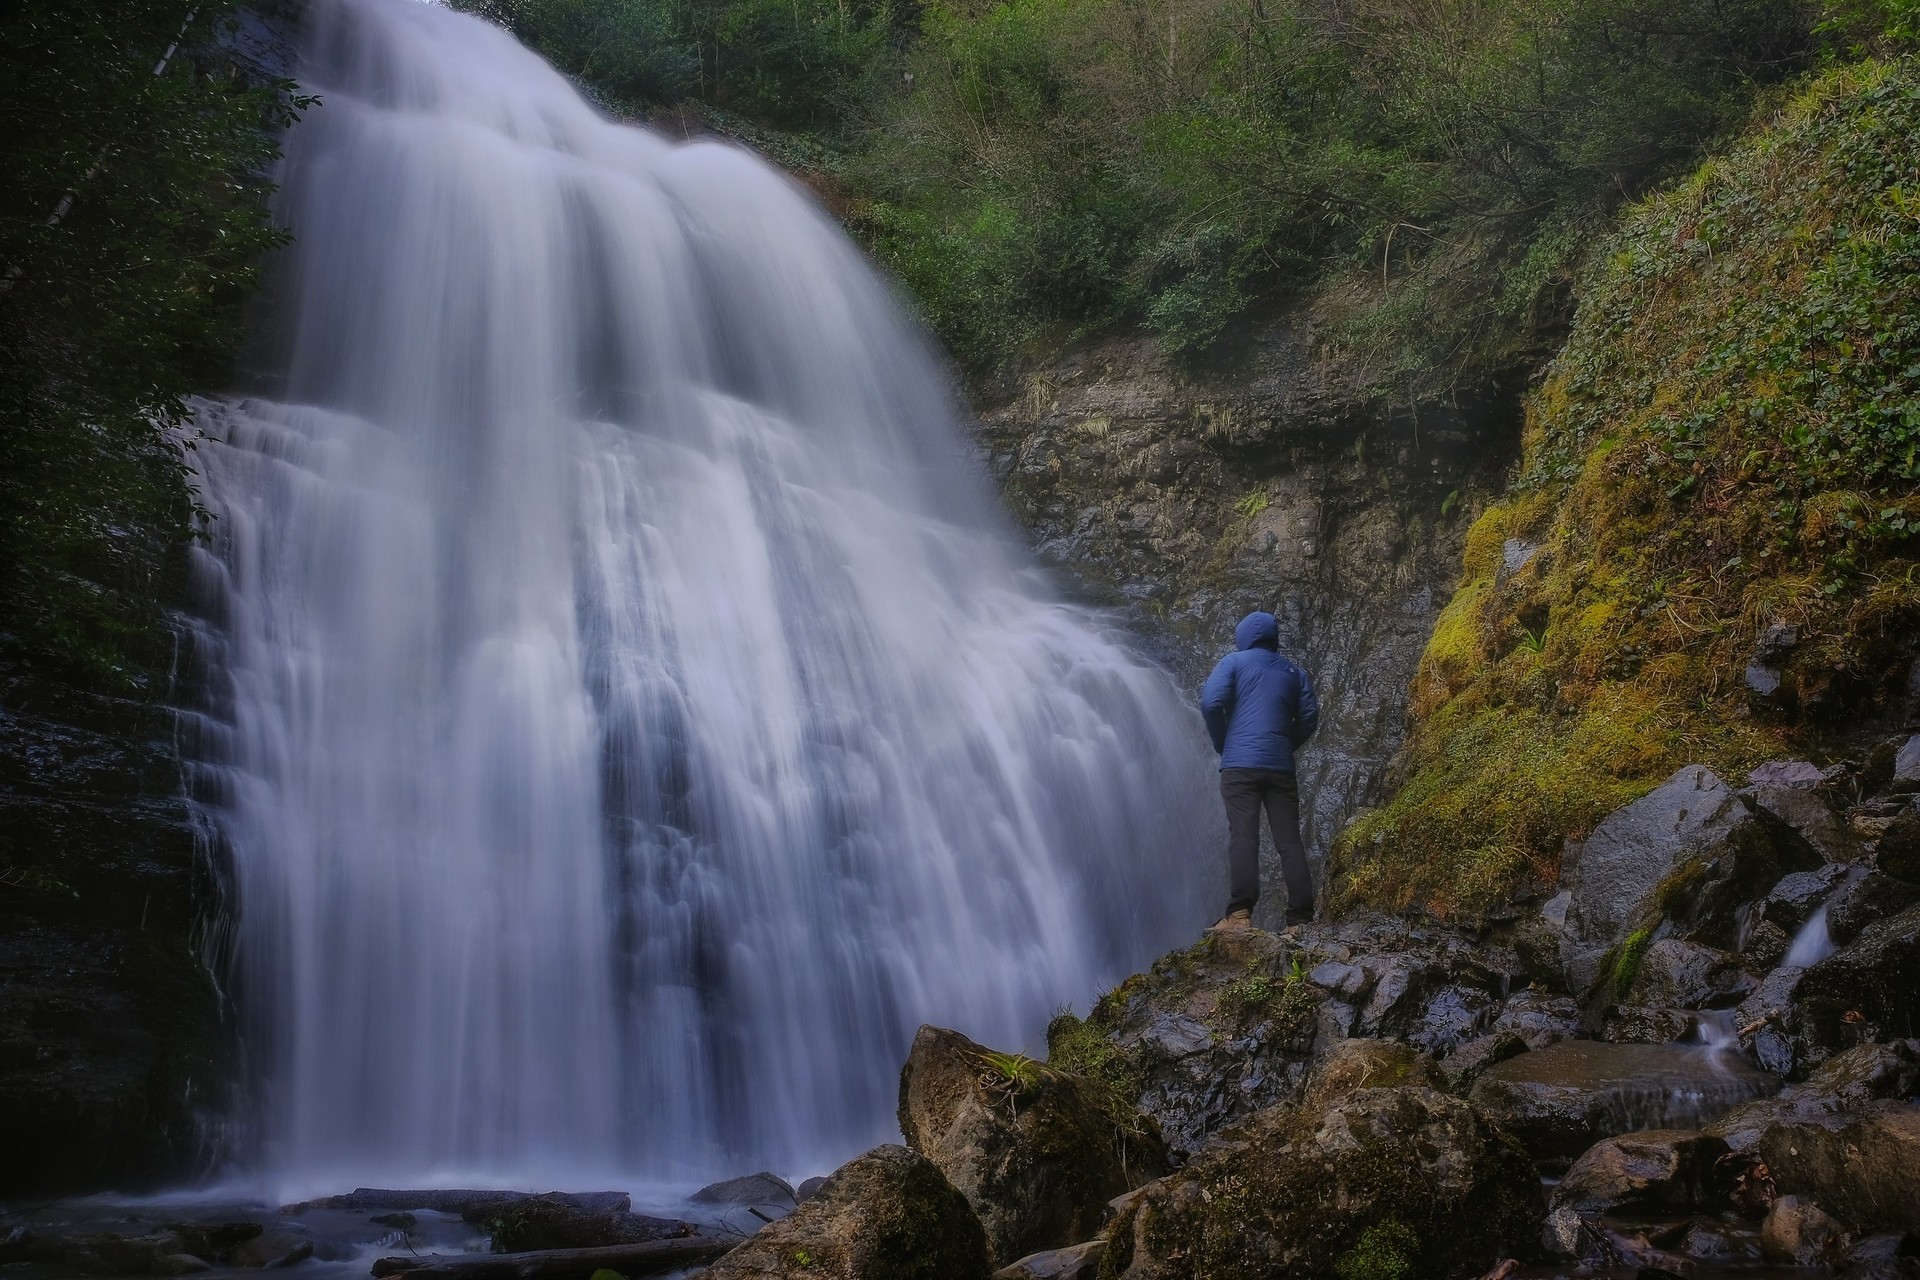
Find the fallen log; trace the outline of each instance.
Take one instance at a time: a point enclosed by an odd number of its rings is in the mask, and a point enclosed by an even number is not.
[[[743,1236],[698,1235],[632,1244],[580,1249],[545,1250],[506,1254],[468,1254],[382,1257],[373,1264],[370,1272],[377,1280],[399,1276],[407,1280],[589,1280],[595,1271],[608,1268],[629,1278],[662,1273],[713,1261],[740,1243]]]
[[[631,1204],[629,1196],[624,1192],[548,1193],[470,1189],[439,1190],[358,1188],[349,1193],[282,1206],[281,1213],[292,1214],[315,1210],[367,1211],[425,1210],[462,1216],[541,1196],[580,1210],[607,1213],[627,1212]]]

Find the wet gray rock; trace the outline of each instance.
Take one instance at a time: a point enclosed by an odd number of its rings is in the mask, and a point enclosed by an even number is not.
[[[578,1204],[574,1197],[563,1195],[538,1195],[519,1198],[468,1217],[491,1237],[494,1252],[518,1252],[534,1250],[601,1247],[688,1236],[695,1233],[694,1223]],[[789,1193],[780,1212],[791,1208],[792,1201]]]
[[[1600,985],[1610,951],[1634,928],[1648,928],[1665,916],[1672,936],[1727,949],[1735,945],[1742,910],[1792,870],[1811,870],[1823,864],[1818,853],[1781,821],[1753,808],[1707,768],[1688,765],[1651,793],[1603,819],[1586,841],[1569,848],[1573,856],[1563,870],[1563,883],[1569,892],[1567,976],[1570,988],[1582,992]]]
[[[1520,1036],[1530,1049],[1539,1049],[1562,1040],[1576,1038],[1581,1032],[1580,1006],[1570,997],[1534,989],[1524,989],[1513,994],[1495,1016],[1490,1028],[1492,1032],[1510,1031]]]
[[[1628,995],[1641,1005],[1688,1010],[1732,1007],[1755,989],[1759,980],[1747,970],[1736,955],[1700,944],[1672,938],[1652,942],[1645,950],[1637,976]]]
[[[1920,1280],[1920,1238],[1907,1233],[1881,1233],[1860,1238],[1850,1246],[1840,1264],[1842,1280]]]
[[[1512,1030],[1495,1030],[1462,1043],[1440,1060],[1438,1068],[1448,1087],[1456,1092],[1464,1090],[1488,1068],[1529,1051],[1529,1045],[1522,1036]]]
[[[882,1146],[840,1167],[815,1194],[787,1217],[769,1225],[724,1256],[704,1273],[705,1280],[811,1280],[822,1275],[846,1280],[986,1280],[990,1272],[985,1233],[966,1200],[927,1159],[901,1146]]]
[[[1907,1040],[1881,1044],[1864,1044],[1827,1059],[1803,1081],[1787,1085],[1777,1095],[1741,1104],[1706,1126],[1706,1131],[1725,1140],[1736,1154],[1757,1151],[1762,1133],[1774,1122],[1825,1118],[1878,1101],[1908,1099],[1920,1094],[1920,1041]]]
[[[1743,1026],[1765,1020],[1752,1042],[1757,1060],[1767,1069],[1798,1077],[1837,1052],[1861,1044],[1920,1035],[1920,904],[1867,926],[1851,942],[1804,972],[1784,968],[1774,971],[1741,1007],[1737,1016]]]
[[[721,1181],[702,1187],[689,1198],[693,1203],[732,1205],[780,1204],[790,1208],[797,1202],[794,1188],[783,1179],[769,1172],[760,1172]]]
[[[1768,783],[1757,785],[1752,790],[1752,802],[1795,831],[1831,863],[1855,863],[1865,858],[1865,850],[1860,841],[1818,791],[1804,782],[1790,784]],[[1808,769],[1813,767],[1797,761],[1799,768]],[[1815,770],[1814,783],[1820,781],[1820,773]]]
[[[1920,733],[1906,739],[1896,752],[1893,767],[1892,779],[1894,783],[1911,784],[1920,788]]]
[[[1809,1268],[1839,1258],[1846,1239],[1846,1229],[1809,1198],[1797,1195],[1782,1195],[1771,1206],[1761,1230],[1762,1252],[1769,1261]]]
[[[1779,965],[1790,949],[1793,933],[1768,920],[1759,919],[1752,924],[1740,953],[1750,966],[1764,974]]]
[[[1351,1092],[1323,1108],[1275,1106],[1227,1129],[1186,1167],[1150,1185],[1114,1221],[1102,1274],[1127,1280],[1186,1280],[1196,1274],[1195,1261],[1230,1249],[1232,1274],[1332,1277],[1364,1231],[1392,1217],[1406,1232],[1391,1244],[1414,1274],[1476,1273],[1491,1259],[1531,1250],[1544,1216],[1539,1183],[1525,1154],[1470,1104],[1428,1088],[1391,1088]]]
[[[1782,1195],[1810,1197],[1859,1231],[1920,1231],[1920,1106],[1900,1101],[1875,1101],[1838,1113],[1789,1115],[1776,1118],[1764,1129],[1757,1148]]]
[[[991,1280],[1095,1280],[1107,1245],[1105,1239],[1098,1239],[1060,1249],[1041,1252],[1022,1258],[994,1273]]]
[[[1879,871],[1909,887],[1920,887],[1920,812],[1910,809],[1898,815],[1882,830],[1877,842],[1874,855],[1875,865]]]
[[[1680,1042],[1692,1037],[1697,1024],[1693,1014],[1682,1009],[1628,1005],[1609,1008],[1603,1020],[1603,1039],[1612,1043],[1641,1045]]]
[[[1824,771],[1818,766],[1806,761],[1773,761],[1762,764],[1751,771],[1748,778],[1749,784],[1757,788],[1766,787],[1809,789],[1819,786],[1825,779]]]
[[[1866,871],[1855,869],[1836,889],[1827,903],[1827,926],[1831,939],[1840,946],[1850,943],[1870,924],[1897,914],[1920,900],[1920,887],[1906,884],[1876,870]]]
[[[1696,1128],[1745,1100],[1774,1092],[1779,1082],[1729,1056],[1682,1045],[1638,1045],[1567,1040],[1495,1065],[1479,1076],[1469,1096],[1474,1103],[1517,1139],[1544,1168],[1562,1167],[1604,1138],[1645,1129]]]
[[[1136,1112],[1117,1117],[1098,1090],[1072,1075],[1025,1062],[1022,1074],[1008,1074],[984,1048],[957,1032],[923,1025],[916,1036],[901,1078],[899,1120],[909,1146],[930,1160],[971,1205],[986,1233],[990,1258],[1004,1264],[1031,1253],[1062,1248],[1087,1239],[1098,1230],[1110,1199],[1167,1171],[1167,1153],[1152,1125]]]
[[[1830,864],[1817,870],[1795,872],[1784,876],[1762,900],[1757,918],[1777,925],[1791,937],[1847,876],[1848,867]]]
[[[1725,1202],[1729,1178],[1718,1162],[1729,1151],[1725,1140],[1693,1130],[1646,1130],[1601,1140],[1578,1157],[1556,1186],[1549,1201],[1552,1207],[1569,1207],[1585,1213],[1660,1212],[1716,1209]]]

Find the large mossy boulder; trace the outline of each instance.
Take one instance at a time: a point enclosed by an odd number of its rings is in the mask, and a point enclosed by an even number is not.
[[[901,1146],[882,1146],[842,1166],[790,1216],[765,1227],[705,1271],[706,1280],[766,1280],[771,1277],[811,1280],[985,1280],[990,1272],[984,1231],[966,1200],[929,1160]]]
[[[930,1160],[966,1198],[985,1228],[990,1256],[1000,1265],[1032,1253],[1078,1244],[1096,1234],[1109,1200],[1167,1171],[1167,1151],[1152,1123],[1116,1090],[1017,1055],[993,1052],[953,1030],[921,1026],[901,1076],[899,1122],[909,1146]]]
[[[1501,1258],[1530,1250],[1545,1212],[1539,1180],[1525,1152],[1470,1104],[1430,1088],[1358,1089],[1320,1108],[1286,1106],[1267,1109],[1229,1128],[1181,1170],[1148,1186],[1114,1221],[1100,1273],[1104,1280],[1221,1280],[1480,1273]]]

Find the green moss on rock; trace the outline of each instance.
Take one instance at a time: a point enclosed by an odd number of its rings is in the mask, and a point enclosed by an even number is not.
[[[1747,141],[1633,212],[1589,268],[1574,331],[1530,405],[1523,471],[1510,498],[1482,516],[1468,542],[1463,585],[1439,622],[1411,691],[1412,728],[1395,797],[1344,832],[1330,858],[1329,899],[1471,915],[1555,876],[1562,844],[1690,762],[1733,776],[1759,760],[1792,752],[1895,694],[1920,637],[1920,198],[1911,158],[1920,127],[1920,71],[1908,60],[1833,69],[1781,106]],[[1744,680],[1763,633],[1777,638],[1780,695],[1753,699]]]

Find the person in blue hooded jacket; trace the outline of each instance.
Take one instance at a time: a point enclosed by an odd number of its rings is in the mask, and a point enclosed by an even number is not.
[[[1216,664],[1201,693],[1202,713],[1220,761],[1220,787],[1228,818],[1229,905],[1216,930],[1249,928],[1252,909],[1259,897],[1259,814],[1264,807],[1281,865],[1288,897],[1285,916],[1288,927],[1311,920],[1314,910],[1312,882],[1299,832],[1295,752],[1306,744],[1318,727],[1319,709],[1307,672],[1279,651],[1277,621],[1271,613],[1253,612],[1235,628],[1236,650]]]

